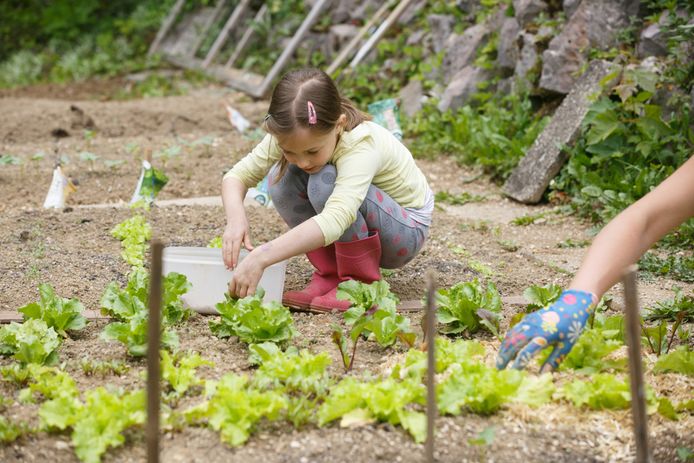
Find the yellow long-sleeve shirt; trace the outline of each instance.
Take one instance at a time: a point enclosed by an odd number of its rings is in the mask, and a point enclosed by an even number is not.
[[[367,193],[369,186],[373,184],[384,191],[403,207],[419,209],[424,205],[429,188],[425,177],[415,163],[410,151],[386,129],[375,123],[368,121],[360,124],[350,131],[344,131],[328,163],[336,165],[337,176],[334,190],[322,212],[314,217],[323,233],[326,246],[337,240],[356,219],[356,214]],[[280,158],[282,154],[275,137],[268,134],[254,149],[224,175],[236,177],[248,188],[256,185]]]

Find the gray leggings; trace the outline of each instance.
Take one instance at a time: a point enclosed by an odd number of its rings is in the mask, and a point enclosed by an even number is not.
[[[368,236],[370,231],[379,231],[382,252],[380,267],[385,268],[399,268],[411,260],[421,249],[428,235],[429,227],[413,220],[407,210],[400,205],[381,189],[371,185],[363,202],[358,210],[356,220],[337,241],[344,242],[362,239]],[[337,171],[335,165],[327,164],[316,174],[309,174],[289,163],[286,173],[279,181],[275,182],[279,167],[275,165],[269,173],[269,192],[275,208],[287,224],[292,228],[321,212],[334,189]]]

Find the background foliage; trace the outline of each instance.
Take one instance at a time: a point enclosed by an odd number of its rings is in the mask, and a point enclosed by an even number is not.
[[[571,158],[551,186],[549,201],[570,202],[578,213],[600,225],[655,187],[691,155],[694,145],[690,113],[694,63],[685,44],[694,42],[694,29],[677,10],[694,14],[692,3],[682,0],[650,0],[641,4],[641,16],[620,33],[618,50],[591,50],[590,57],[614,59],[633,67],[639,62],[635,50],[641,28],[658,21],[668,41],[669,52],[658,73],[626,71],[614,92],[595,102],[583,124],[583,134],[569,152]],[[407,143],[417,157],[453,156],[460,164],[480,166],[494,181],[503,182],[547,122],[547,116],[560,100],[535,89],[518,89],[506,94],[494,90],[502,76],[495,71],[470,104],[456,110],[438,111],[436,95],[442,92],[439,74],[444,52],[435,54],[419,41],[407,43],[412,34],[431,32],[428,19],[431,14],[451,15],[456,19],[454,31],[460,33],[505,7],[507,17],[514,14],[510,0],[481,0],[468,14],[455,2],[442,1],[428,2],[408,24],[394,24],[366,62],[335,76],[343,93],[363,108],[377,100],[396,97],[403,85],[418,79],[429,99],[413,118],[402,118]],[[11,87],[45,81],[64,82],[102,75],[113,76],[160,65],[159,59],[146,60],[146,50],[174,0],[101,2],[97,0],[12,1],[0,2],[0,87]],[[281,40],[294,30],[307,10],[302,0],[270,1],[270,15],[253,26],[257,39],[236,65],[262,74],[272,66],[279,52]],[[170,79],[152,75],[135,96],[179,94],[182,87]],[[310,46],[300,49],[292,66],[324,66],[328,60],[319,47]],[[494,72],[498,38],[494,35],[478,52],[474,64]],[[684,247],[694,242],[694,224],[690,221],[664,242]],[[565,19],[559,5],[552,4],[549,14],[536,18],[537,25],[561,24]],[[187,0],[186,10],[212,4],[211,0]],[[317,33],[331,26],[328,14],[313,27]],[[196,79],[195,75],[187,72],[183,79]],[[201,54],[211,43],[203,42]]]

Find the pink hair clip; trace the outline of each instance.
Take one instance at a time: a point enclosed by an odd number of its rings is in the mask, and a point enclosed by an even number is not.
[[[308,121],[309,125],[313,125],[317,123],[317,116],[315,108],[311,101],[307,101],[308,117]]]

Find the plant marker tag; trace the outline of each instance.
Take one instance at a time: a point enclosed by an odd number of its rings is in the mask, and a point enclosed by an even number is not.
[[[386,128],[399,140],[403,140],[403,132],[400,123],[400,115],[398,105],[396,99],[391,98],[374,102],[373,102],[368,105],[368,111],[373,117],[373,121]]]
[[[232,126],[242,133],[249,129],[251,124],[241,113],[227,104],[224,105],[227,111],[229,120]]]
[[[141,172],[136,188],[130,203],[133,204],[141,200],[143,200],[148,203],[152,203],[160,190],[165,186],[168,181],[168,177],[162,172],[154,168],[147,160],[143,160]]]
[[[269,192],[269,187],[268,185],[269,181],[268,176],[266,176],[254,187],[249,188],[245,198],[254,200],[260,204],[268,207],[272,207],[272,203]]]
[[[51,184],[43,205],[44,208],[64,208],[68,195],[76,191],[77,189],[73,182],[62,172],[60,165],[58,165],[54,170]]]

